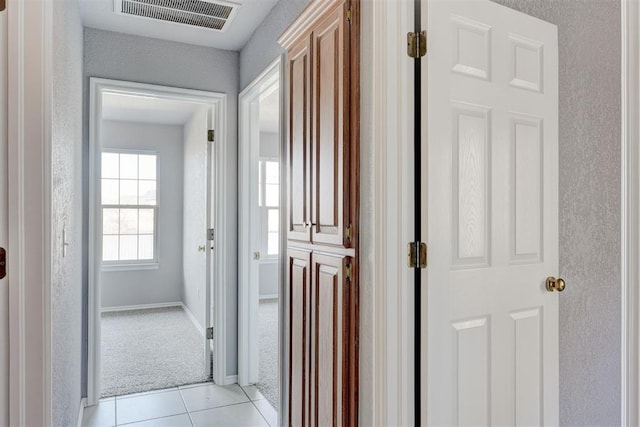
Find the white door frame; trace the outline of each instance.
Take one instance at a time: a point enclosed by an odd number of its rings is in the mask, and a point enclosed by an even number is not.
[[[9,234],[8,272],[9,286],[9,391],[9,425],[52,425],[51,320],[51,174],[52,75],[53,2],[40,1],[32,2],[10,0],[7,5],[8,21],[8,142]]]
[[[238,223],[239,237],[238,276],[239,283],[238,306],[238,381],[240,385],[250,385],[258,379],[258,358],[259,348],[257,328],[257,302],[259,298],[259,288],[251,285],[256,283],[259,265],[252,258],[253,249],[251,244],[255,237],[255,227],[251,226],[252,218],[251,199],[255,200],[255,195],[251,184],[257,175],[251,166],[252,154],[259,142],[255,134],[256,104],[265,93],[283,87],[283,61],[279,56],[251,83],[239,94],[239,214]],[[280,101],[280,124],[284,123],[284,103]],[[280,132],[281,146],[284,133]],[[282,292],[279,286],[279,301]],[[285,236],[281,232],[281,239]],[[283,203],[279,205],[282,210]]]
[[[100,273],[100,262],[96,245],[101,241],[98,228],[99,204],[97,197],[99,193],[97,176],[99,169],[101,101],[103,93],[116,93],[137,94],[148,97],[192,102],[212,106],[214,113],[213,121],[216,137],[214,144],[213,161],[213,201],[214,227],[216,231],[215,249],[211,259],[208,251],[208,271],[212,272],[211,277],[207,277],[208,284],[205,288],[205,299],[210,306],[213,299],[213,320],[209,307],[205,311],[205,327],[214,325],[214,365],[213,380],[219,384],[226,384],[226,307],[227,259],[228,235],[226,231],[228,220],[225,207],[225,202],[229,196],[226,184],[227,168],[229,161],[226,139],[227,107],[226,94],[96,78],[90,78],[89,152],[89,249],[88,328],[88,366],[87,371],[88,388],[87,405],[96,405],[100,396],[100,314],[101,310]]]
[[[409,426],[414,424],[413,307],[413,271],[406,265],[406,244],[413,240],[414,199],[413,168],[413,60],[407,56],[403,36],[414,28],[414,1],[371,2],[361,1],[362,29],[362,36],[361,92],[361,239],[361,276],[360,401],[360,419],[362,425],[384,425]]]
[[[622,76],[621,85],[622,103],[621,114],[622,118],[621,165],[621,244],[622,308],[621,329],[622,333],[621,390],[621,425],[626,426],[637,426],[640,421],[640,351],[639,347],[640,321],[638,310],[640,310],[640,203],[640,146],[640,125],[637,120],[640,115],[640,43],[637,39],[640,35],[640,7],[636,0],[623,0],[621,4],[622,22],[622,62],[621,66]]]

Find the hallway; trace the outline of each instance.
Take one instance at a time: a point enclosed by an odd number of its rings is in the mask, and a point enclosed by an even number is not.
[[[165,426],[178,427],[187,426],[202,427],[238,426],[275,427],[277,423],[277,413],[254,386],[241,387],[236,384],[228,386],[220,386],[208,383],[144,393],[101,399],[98,406],[84,408],[82,427],[108,427],[125,425],[132,426]]]

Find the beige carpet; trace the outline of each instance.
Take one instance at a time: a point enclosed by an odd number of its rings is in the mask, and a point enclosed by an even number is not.
[[[258,314],[259,324],[259,382],[255,384],[258,389],[271,404],[274,409],[278,410],[278,375],[279,371],[278,362],[278,299],[267,299],[260,301]]]
[[[154,390],[195,383],[206,382],[204,352],[204,339],[193,323],[181,307],[162,308],[103,313],[101,325],[102,329],[101,345],[102,359],[101,396],[106,397]]]

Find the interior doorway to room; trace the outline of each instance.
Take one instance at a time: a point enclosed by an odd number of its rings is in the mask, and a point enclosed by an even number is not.
[[[215,251],[215,229],[219,224],[217,179],[218,151],[212,142],[216,134],[222,140],[224,133],[220,117],[225,107],[225,95],[187,90],[97,79],[91,79],[90,155],[90,186],[89,381],[88,400],[91,405],[99,398],[167,388],[182,385],[216,380],[223,368],[224,339],[211,340],[213,317],[218,309],[212,302],[223,299],[213,295],[221,289],[218,265],[224,261],[224,254]],[[223,343],[214,347],[213,342]]]
[[[239,323],[239,382],[241,386],[254,385],[276,411],[279,406],[280,399],[279,380],[280,317],[281,307],[280,301],[281,233],[281,204],[282,184],[280,171],[282,124],[281,103],[281,62],[279,58],[267,68],[240,96],[240,216],[239,220],[240,240],[239,271],[240,288],[239,303],[240,316]]]

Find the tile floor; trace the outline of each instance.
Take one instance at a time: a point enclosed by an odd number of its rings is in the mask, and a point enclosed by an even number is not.
[[[139,426],[196,427],[205,426],[209,427],[236,426],[277,427],[277,413],[255,386],[241,387],[236,384],[228,386],[220,386],[210,383],[206,383],[163,390],[102,399],[97,406],[84,408],[83,427],[109,427],[126,425],[133,427]]]

